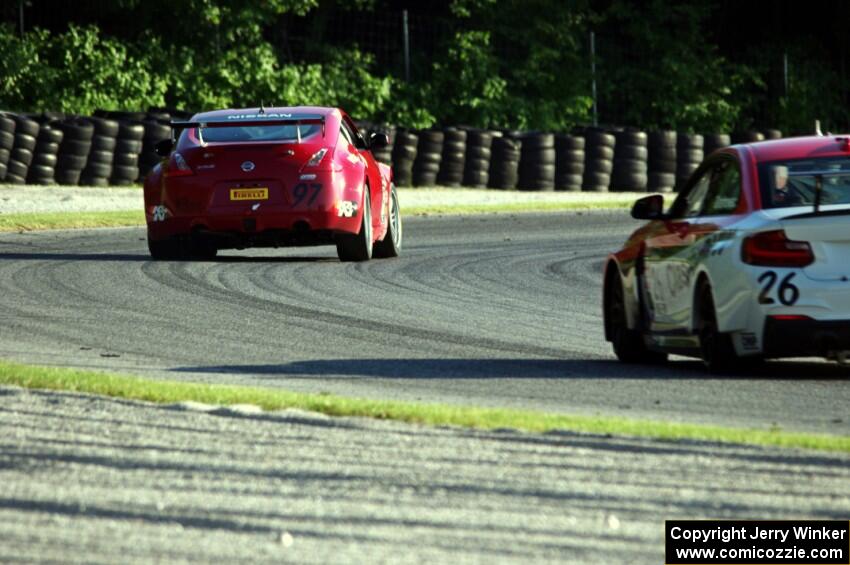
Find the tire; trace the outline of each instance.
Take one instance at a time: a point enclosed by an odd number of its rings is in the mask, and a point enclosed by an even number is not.
[[[389,221],[386,235],[383,240],[374,243],[373,250],[373,258],[391,258],[398,257],[402,248],[402,242],[403,230],[402,221],[396,188],[394,184],[391,184],[390,195],[390,204]]]
[[[29,167],[27,177],[28,182],[34,182],[38,180],[43,180],[48,179],[53,182],[55,171],[53,167],[35,164]]]
[[[16,122],[6,115],[0,114],[0,132],[14,134],[16,128]]]
[[[127,140],[140,142],[143,140],[145,131],[143,124],[139,122],[128,122],[119,122],[119,132],[117,138],[120,140]],[[139,152],[141,149],[141,142],[139,146]]]
[[[357,262],[368,261],[372,256],[373,251],[371,213],[371,201],[369,188],[367,183],[364,188],[363,201],[364,205],[360,229],[357,234],[341,234],[337,236],[336,244],[339,260],[343,262]]]
[[[34,156],[32,151],[21,147],[16,147],[11,151],[9,159],[17,161],[27,166],[31,164]]]
[[[667,354],[648,350],[639,331],[628,328],[627,324],[623,288],[616,267],[612,266],[613,271],[608,277],[605,290],[604,321],[607,335],[611,341],[614,353],[620,362],[634,364],[657,364],[664,363],[667,359]]]
[[[596,160],[598,159],[610,161],[614,158],[615,151],[613,147],[601,146],[590,146],[585,149],[586,160]]]
[[[10,159],[7,164],[7,177],[10,176],[20,177],[25,179],[28,171],[28,165],[12,159]]]
[[[37,165],[46,166],[51,168],[55,168],[57,162],[57,158],[56,154],[48,153],[36,153],[32,162],[30,166]]]
[[[91,149],[91,141],[83,141],[71,139],[65,139],[59,149],[59,154],[77,156],[87,158]]]
[[[738,359],[730,335],[719,332],[716,319],[716,312],[710,285],[704,280],[698,287],[696,303],[698,307],[699,318],[698,329],[701,353],[704,365],[711,373],[724,373],[736,367]]]
[[[31,151],[36,147],[37,141],[36,137],[30,135],[25,133],[15,133],[14,146],[16,148],[24,148]]]
[[[59,153],[57,160],[57,168],[62,169],[69,169],[81,171],[85,168],[87,161],[87,156],[72,155]]]
[[[644,161],[648,160],[648,151],[645,146],[633,145],[618,145],[615,150],[615,159],[632,159]]]
[[[0,149],[13,149],[15,142],[15,136],[13,133],[5,131],[0,131]]]
[[[110,137],[97,135],[92,139],[91,151],[106,151],[111,153],[115,151],[117,140],[115,137]]]
[[[20,115],[12,115],[11,118],[16,123],[15,132],[17,134],[24,134],[33,137],[37,137],[41,125],[36,121]]]
[[[149,234],[147,238],[149,253],[152,259],[157,261],[162,260],[173,260],[181,257],[181,246],[179,241],[171,239],[163,240],[152,240]]]

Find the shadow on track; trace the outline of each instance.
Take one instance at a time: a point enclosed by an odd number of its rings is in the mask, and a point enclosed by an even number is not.
[[[324,378],[330,375],[360,378],[431,379],[546,379],[581,380],[603,379],[686,380],[724,379],[772,380],[850,380],[850,370],[833,364],[796,362],[768,362],[759,368],[726,375],[710,375],[697,360],[675,361],[659,366],[621,364],[615,361],[595,360],[495,359],[430,359],[348,359],[303,361],[283,364],[202,366],[173,368],[177,372],[228,374],[252,374],[268,379],[279,377],[305,379]]]
[[[115,253],[61,253],[46,252],[42,253],[0,253],[0,261],[19,261],[24,260],[47,261],[82,261],[105,262],[152,262],[151,258],[147,253],[139,254]],[[229,255],[210,260],[183,260],[161,261],[165,263],[296,263],[339,262],[336,257],[302,256],[237,256]]]

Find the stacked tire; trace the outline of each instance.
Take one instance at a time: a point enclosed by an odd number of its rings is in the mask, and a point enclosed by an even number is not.
[[[144,128],[143,145],[138,164],[139,170],[139,180],[143,180],[154,166],[160,162],[161,157],[156,154],[155,147],[158,142],[170,138],[171,134],[171,127],[169,122],[165,122],[154,120],[147,120],[142,123]]]
[[[647,139],[648,159],[647,190],[651,192],[672,192],[676,185],[677,159],[677,135],[675,131],[662,130],[650,132]]]
[[[11,119],[15,122],[14,141],[7,164],[5,182],[9,184],[25,184],[29,169],[32,163],[40,126],[39,122],[17,114],[10,114]]]
[[[466,151],[462,182],[463,186],[474,188],[486,188],[489,180],[489,170],[491,161],[493,137],[493,133],[485,130],[467,130]]]
[[[58,159],[59,148],[64,136],[63,131],[57,127],[49,120],[41,124],[35,148],[33,161],[28,171],[27,183],[41,185],[55,184],[55,171]]]
[[[718,149],[729,146],[731,143],[730,135],[726,134],[704,134],[704,153],[706,157]]]
[[[745,131],[734,132],[731,137],[732,144],[737,144],[757,142],[765,140],[765,135],[758,131],[752,130]]]
[[[556,162],[555,139],[554,134],[548,133],[529,133],[522,137],[521,155],[520,159],[518,188],[522,190],[537,191],[553,191],[555,187],[555,176]]]
[[[408,131],[399,130],[394,141],[392,155],[392,161],[394,180],[396,186],[411,186],[413,182],[413,166],[417,156],[417,147],[419,139],[415,133]]]
[[[585,139],[581,136],[565,134],[560,134],[555,136],[555,153],[556,157],[555,178],[555,191],[580,191],[582,186],[585,163]]]
[[[14,135],[16,124],[12,117],[8,115],[0,114],[0,181],[5,180],[7,173],[7,167],[15,139]]]
[[[460,187],[463,181],[466,153],[467,131],[452,127],[443,129],[444,139],[440,167],[437,179],[437,184],[442,186],[453,187]]]
[[[585,133],[585,168],[581,190],[595,192],[608,192],[611,182],[611,174],[613,170],[613,159],[616,142],[616,138],[613,134],[594,128],[588,128]]]
[[[132,185],[139,177],[138,159],[143,147],[144,127],[139,121],[119,121],[119,125],[114,154],[112,173],[110,177],[110,184],[120,186]]]
[[[94,133],[87,163],[81,174],[80,184],[86,186],[109,186],[109,180],[112,175],[113,164],[119,126],[118,122],[110,119],[96,117],[88,118],[94,127]]]
[[[615,134],[616,139],[611,182],[611,188],[616,191],[646,191],[648,182],[648,137],[645,132],[626,129]]]
[[[488,181],[488,187],[503,190],[508,190],[516,188],[519,180],[519,165],[522,143],[517,137],[505,135],[493,138],[491,150],[491,157]]]
[[[681,190],[685,185],[693,173],[700,165],[704,157],[704,139],[702,135],[698,134],[693,134],[679,133],[677,136],[677,159],[676,182],[677,190]]]
[[[783,136],[781,131],[777,129],[766,129],[761,132],[765,140],[772,140],[781,139]]]
[[[82,118],[67,118],[67,119],[55,122],[57,128],[63,132],[63,139],[59,147],[55,178],[60,185],[78,185],[83,171],[87,163],[95,128],[91,122]]]
[[[430,130],[420,130],[418,134],[419,137],[418,141],[416,159],[413,166],[412,173],[413,186],[433,186],[437,184],[437,177],[440,169],[444,140],[444,133],[439,130],[428,129]]]

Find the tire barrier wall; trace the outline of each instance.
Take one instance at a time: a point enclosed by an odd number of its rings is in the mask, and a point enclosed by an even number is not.
[[[677,159],[677,135],[675,131],[662,130],[650,132],[647,138],[648,159],[647,192],[672,192],[676,185]]]
[[[589,128],[584,132],[585,142],[585,169],[583,177],[582,190],[594,192],[608,192],[611,184],[611,174],[613,170],[613,162],[616,139],[615,135],[595,128]]]
[[[396,135],[393,145],[392,160],[394,179],[397,186],[403,186],[408,187],[413,185],[413,166],[417,156],[417,149],[419,138],[415,133],[409,131],[399,130]]]
[[[498,137],[494,137],[491,148],[491,158],[488,179],[488,188],[507,190],[516,188],[519,176],[519,164],[521,152],[521,141],[514,137],[502,135]]]
[[[555,138],[555,191],[580,191],[582,186],[585,167],[585,139],[580,136],[565,134],[558,134]]]
[[[16,124],[12,117],[4,114],[0,114],[0,181],[4,181],[7,174],[7,167],[11,152],[14,145]]]
[[[731,145],[731,137],[727,134],[706,134],[704,137],[704,155],[708,156],[716,150]]]
[[[12,146],[9,154],[4,182],[8,184],[25,184],[29,168],[33,160],[40,124],[36,121],[21,115],[12,114],[8,115],[15,123]]]
[[[453,187],[460,187],[462,183],[466,157],[467,135],[467,131],[452,127],[443,129],[444,138],[439,170],[437,177],[437,184],[442,186]]]
[[[612,175],[611,180],[611,189],[617,191],[645,191],[648,183],[648,135],[644,132],[626,129],[615,133],[615,141]]]
[[[443,131],[430,129],[418,131],[418,141],[416,158],[413,165],[412,174],[412,179],[413,185],[417,187],[424,186],[432,186],[436,185],[442,157],[444,139],[444,135]]]
[[[681,133],[677,135],[677,145],[676,149],[677,155],[676,184],[676,191],[680,190],[687,182],[694,171],[698,168],[704,157],[704,139],[702,135],[696,134],[687,134]]]
[[[63,131],[57,127],[53,120],[47,116],[36,116],[32,118],[41,123],[34,152],[34,157],[27,174],[27,183],[41,185],[56,184],[55,171],[58,160],[59,147],[64,137]]]
[[[529,191],[553,191],[555,187],[556,159],[555,138],[553,133],[528,133],[521,136],[522,143],[520,155],[518,189]]]
[[[666,131],[643,132],[623,127],[590,127],[575,129],[571,134],[509,130],[494,131],[462,127],[419,130],[409,130],[388,125],[357,122],[367,136],[379,131],[388,134],[389,146],[373,150],[376,161],[392,165],[397,186],[441,186],[548,191],[602,191],[617,190],[667,192],[680,189],[706,155],[731,144],[782,138],[782,132],[774,129],[740,131],[735,133],[689,134]],[[169,108],[152,107],[146,112],[96,111],[94,117],[83,117],[54,112],[26,115],[0,111],[0,182],[15,184],[78,184],[94,186],[129,185],[141,182],[160,159],[153,150],[157,142],[170,136],[169,120],[189,120],[193,114]]]
[[[112,175],[114,156],[119,130],[119,122],[106,118],[92,117],[87,119],[94,127],[91,148],[86,165],[81,174],[80,184],[86,186],[109,186],[109,180]]]
[[[476,188],[486,188],[489,180],[489,171],[492,153],[493,131],[471,129],[467,131],[466,146],[466,158],[463,173],[462,186]]]

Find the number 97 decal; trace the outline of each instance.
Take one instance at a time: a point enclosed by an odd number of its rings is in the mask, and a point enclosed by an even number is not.
[[[313,204],[322,188],[322,184],[318,183],[298,183],[293,189],[293,206],[297,206],[304,202],[308,206]]]
[[[776,297],[781,304],[786,306],[790,306],[796,303],[801,295],[799,289],[791,282],[796,274],[792,272],[782,278],[776,290]],[[760,304],[773,304],[777,301],[770,296],[779,277],[775,271],[767,271],[758,277],[758,281],[763,287],[759,295],[758,300]]]

